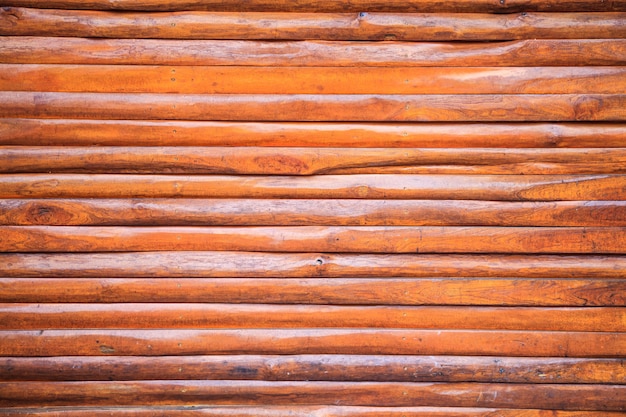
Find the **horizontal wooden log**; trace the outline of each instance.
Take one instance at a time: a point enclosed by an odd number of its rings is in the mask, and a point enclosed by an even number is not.
[[[0,144],[18,146],[92,146],[96,145],[117,146],[128,146],[129,142],[136,146],[256,146],[345,147],[359,148],[376,147],[466,148],[474,147],[511,148],[599,148],[626,147],[626,124],[590,123],[561,124],[547,123],[490,123],[454,124],[436,123],[401,124],[277,123],[242,123],[220,122],[73,120],[41,119],[0,119]]]
[[[0,183],[0,198],[160,198],[224,198],[301,199],[430,199],[456,200],[547,201],[625,200],[626,175],[526,175],[522,176],[502,175],[485,176],[477,175],[334,175],[301,177],[251,176],[244,179],[239,176],[118,175],[76,174],[5,174]]]
[[[470,330],[349,329],[250,329],[228,330],[156,330],[135,329],[131,330],[67,330],[1,331],[0,355],[20,357],[31,356],[140,356],[254,354],[283,355],[306,354],[395,355],[425,355],[573,357],[601,357],[622,358],[626,353],[626,333],[506,331]]]
[[[254,277],[265,278],[280,277],[284,278],[373,277],[463,277],[474,278],[487,277],[516,278],[622,278],[626,269],[626,256],[614,256],[494,255],[410,255],[318,254],[314,253],[292,254],[241,252],[142,252],[138,253],[38,254],[0,254],[0,277],[51,278],[152,278],[157,277],[188,278],[241,278]]]
[[[466,41],[530,39],[595,39],[624,38],[623,22],[626,17],[625,13],[531,13],[524,12],[515,14],[439,14],[337,13],[333,14],[311,13],[216,13],[200,12],[162,13],[117,13],[75,10],[54,10],[5,7],[0,10],[0,35],[23,36],[110,38],[204,39],[325,40],[391,40],[414,41]]]
[[[56,118],[140,120],[150,119],[216,121],[361,121],[440,122],[573,121],[626,121],[626,94],[510,95],[284,95],[221,94],[217,95],[128,94],[108,93],[64,93],[0,92],[0,117]]]
[[[253,278],[249,279],[227,278],[206,279],[196,278],[172,279],[165,278],[153,279],[94,279],[0,278],[0,303],[138,303],[145,302],[168,303],[238,303],[360,305],[474,305],[497,306],[626,306],[626,279],[529,279],[439,278],[405,279],[397,278],[371,279],[357,278],[271,279]]]
[[[5,381],[61,381],[186,380],[246,380],[287,381],[439,382],[478,382],[552,384],[624,384],[626,380],[626,366],[621,359],[472,357],[444,356],[320,355],[272,356],[219,356],[114,357],[94,357],[0,358],[0,366]]]
[[[524,408],[536,407],[546,409],[622,411],[626,408],[626,387],[618,385],[586,385],[580,384],[562,385],[496,384],[457,383],[380,383],[218,381],[129,381],[125,382],[95,382],[83,383],[61,382],[10,382],[0,383],[0,405],[13,406],[142,405],[146,403],[157,405],[221,404],[226,405],[333,405],[337,404],[363,406],[435,406]]]
[[[435,173],[450,174],[464,173],[483,174],[596,174],[626,173],[626,148],[610,149],[518,149],[504,150],[496,148],[439,149],[419,148],[367,148],[363,149],[341,148],[198,147],[35,147],[0,147],[0,173],[46,173],[55,172],[171,174],[272,175],[301,175],[402,173],[425,174]]]
[[[626,39],[578,40],[525,40],[494,43],[440,43],[341,41],[239,41],[211,40],[143,40],[31,37],[7,37],[0,38],[0,63],[27,64],[98,64],[232,66],[350,66],[412,66],[416,67],[431,66],[555,66],[624,65],[626,61]]]
[[[444,3],[434,0],[413,0],[409,1],[393,0],[353,0],[344,5],[326,1],[300,0],[296,2],[284,0],[233,0],[226,2],[217,0],[109,0],[11,0],[3,2],[8,6],[73,9],[164,11],[197,10],[236,11],[352,11],[370,10],[375,11],[424,12],[510,12],[527,10],[554,11],[599,11],[626,10],[626,5],[623,0],[599,3],[592,0],[510,0],[503,3],[491,0],[456,0]]]
[[[439,329],[521,330],[626,332],[626,309],[617,307],[565,308],[423,306],[419,307],[373,306],[301,306],[254,304],[139,304],[0,304],[0,330],[89,329],[132,329],[140,325],[142,329],[158,329],[231,328],[242,329],[269,328],[396,328]]]
[[[112,415],[130,417],[161,417],[168,416],[179,417],[202,416],[255,417],[309,417],[313,416],[336,417],[490,417],[496,415],[500,417],[623,417],[623,412],[597,411],[572,411],[528,409],[505,409],[483,408],[453,407],[370,407],[348,406],[299,406],[295,408],[291,406],[270,406],[266,405],[261,407],[247,406],[196,406],[188,407],[184,406],[104,407],[56,407],[34,408],[0,408],[2,415],[8,417],[24,416],[43,417],[108,417]]]
[[[308,67],[158,66],[136,65],[72,65],[0,64],[0,90],[18,91],[148,93],[213,94],[473,94],[574,94],[583,91],[588,94],[618,94],[626,90],[626,67],[493,67],[347,67],[339,71],[333,67]]]
[[[129,252],[180,251],[318,252],[337,253],[446,253],[593,254],[626,254],[626,227],[511,227],[352,226],[190,227],[147,227],[135,226],[131,227],[113,226],[102,227],[60,226],[0,226],[0,252]]]
[[[459,200],[346,200],[188,199],[52,199],[30,200],[0,199],[0,225],[115,226],[336,226],[586,226],[626,226],[626,201],[503,202]]]

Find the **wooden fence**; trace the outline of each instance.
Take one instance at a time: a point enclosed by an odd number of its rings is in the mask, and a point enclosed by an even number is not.
[[[626,0],[358,0],[331,2],[320,0],[6,0],[0,10],[0,341],[0,414],[6,416],[275,416],[412,417],[426,416],[611,417],[626,414]]]

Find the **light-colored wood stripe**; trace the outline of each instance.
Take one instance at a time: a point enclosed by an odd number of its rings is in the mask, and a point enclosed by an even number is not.
[[[476,147],[509,148],[602,148],[626,147],[626,124],[604,123],[476,123],[467,124],[451,123],[376,124],[370,123],[246,123],[224,122],[155,121],[64,120],[60,119],[8,119],[0,119],[0,144],[18,146],[60,146],[126,146],[131,143],[135,146],[257,146],[334,147],[366,148],[370,147],[425,148],[465,148]]]
[[[65,278],[153,278],[157,277],[186,278],[232,277],[237,278],[257,277],[262,278],[281,277],[285,278],[406,277],[469,277],[539,278],[622,278],[626,269],[626,256],[494,255],[427,255],[321,254],[312,253],[298,254],[238,252],[143,252],[137,253],[38,254],[0,254],[0,276],[36,278],[54,277]]]
[[[151,65],[302,66],[326,66],[349,67],[372,66],[394,67],[401,66],[431,67],[450,66],[584,66],[604,65],[613,66],[626,64],[626,39],[578,40],[526,40],[495,43],[447,43],[316,41],[252,41],[142,40],[35,37],[7,37],[0,38],[0,63],[27,64],[114,64]]]
[[[174,39],[195,39],[334,40],[392,40],[415,41],[469,41],[530,39],[602,39],[626,37],[623,22],[626,18],[626,13],[549,13],[479,14],[459,13],[453,14],[369,13],[365,12],[325,14],[321,13],[223,13],[191,12],[169,13],[115,13],[95,11],[34,9],[5,7],[0,10],[0,35],[139,39],[143,38]]]

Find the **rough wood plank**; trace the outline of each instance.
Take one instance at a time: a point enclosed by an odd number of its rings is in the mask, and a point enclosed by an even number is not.
[[[3,342],[0,346],[0,355],[5,356],[133,356],[277,354],[282,355],[305,354],[401,355],[523,356],[542,357],[603,357],[620,358],[626,354],[626,333],[509,331],[469,330],[346,329],[255,329],[233,330],[155,330],[135,329],[131,330],[50,330],[28,331],[0,331]]]
[[[237,67],[117,65],[51,65],[29,64],[0,64],[0,90],[19,91],[76,92],[219,94],[245,93],[250,94],[508,94],[574,94],[583,91],[588,94],[617,94],[626,90],[626,67],[427,67],[347,67],[339,71],[333,67]]]
[[[197,278],[242,278],[253,277],[266,278],[281,277],[285,278],[372,277],[462,277],[541,278],[622,278],[626,269],[626,256],[589,256],[521,255],[428,255],[318,254],[314,253],[292,254],[237,252],[143,252],[139,253],[39,254],[0,254],[0,277],[53,278],[152,278],[156,277]]]
[[[155,405],[221,404],[226,405],[334,405],[338,402],[344,405],[377,406],[437,406],[526,408],[535,407],[547,409],[623,411],[626,407],[626,386],[614,385],[556,385],[449,383],[373,383],[311,382],[219,381],[129,381],[125,382],[93,382],[83,383],[61,382],[10,382],[0,383],[0,405],[6,406],[119,405],[142,405],[148,402]]]
[[[514,148],[601,148],[626,147],[626,124],[588,123],[475,123],[469,124],[421,123],[417,124],[327,123],[243,123],[221,122],[74,120],[40,119],[9,119],[0,119],[0,145],[31,146],[92,146],[96,145],[117,146],[127,146],[130,142],[135,146],[254,146],[349,147],[356,148],[379,147],[467,148],[472,147]]]
[[[0,225],[115,226],[364,226],[585,226],[626,226],[626,201],[505,202],[460,200],[302,200],[282,199],[276,200],[256,199],[50,199],[32,200],[0,199]]]
[[[94,357],[0,358],[0,366],[5,381],[57,381],[189,380],[337,381],[408,382],[475,382],[553,384],[591,383],[604,384],[626,384],[626,366],[621,359],[474,357],[442,356],[358,355],[230,356],[214,356],[112,357]]]
[[[255,41],[143,40],[30,37],[6,37],[0,38],[0,63],[29,64],[121,64],[144,65],[205,65],[288,66],[337,66],[341,67],[378,66],[434,66],[555,66],[624,65],[626,61],[626,39],[578,40],[529,40],[482,43],[441,43],[341,41]]]
[[[131,252],[177,251],[321,252],[340,253],[451,253],[588,254],[622,254],[626,252],[626,227],[621,227],[445,227],[423,226],[418,227],[400,226],[343,226],[199,227],[140,227],[108,226],[104,227],[60,226],[0,226],[0,252]]]
[[[368,13],[364,12],[327,14],[319,13],[223,13],[191,12],[169,13],[148,13],[144,12],[114,13],[97,11],[36,9],[5,7],[0,10],[0,35],[21,36],[44,36],[55,37],[193,39],[335,40],[462,41],[533,39],[596,39],[625,38],[626,13],[552,13],[476,14],[463,13],[455,14]]]
[[[137,303],[146,302],[169,303],[253,303],[260,302],[272,304],[387,305],[469,305],[504,306],[553,306],[557,307],[578,306],[626,306],[626,279],[541,279],[429,278],[414,279],[402,278],[318,278],[310,279],[216,278],[212,279],[192,278],[177,279],[159,278],[134,279],[126,278],[103,279],[85,278],[0,278],[0,302],[41,303]]]
[[[232,198],[297,199],[432,199],[452,200],[550,201],[625,200],[626,175],[526,175],[522,176],[500,175],[487,176],[475,175],[334,175],[297,177],[283,176],[249,176],[243,182],[240,176],[114,175],[74,174],[5,174],[0,183],[0,198],[160,198]]]
[[[476,174],[597,174],[626,173],[626,148],[610,149],[517,149],[507,150],[487,148],[448,149],[408,148],[401,149],[387,148],[354,149],[350,148],[244,147],[94,147],[0,147],[0,173],[122,173],[256,175],[317,175],[358,173],[363,174],[392,173],[434,173],[451,174],[469,172]]]
[[[188,407],[182,406],[124,407],[57,407],[35,408],[0,408],[0,412],[3,416],[12,417],[23,416],[44,417],[108,417],[112,415],[130,417],[164,417],[217,416],[240,417],[309,417],[313,416],[336,417],[490,417],[622,417],[624,413],[605,411],[577,411],[522,409],[469,408],[465,407],[370,407],[348,406],[300,406],[295,409],[291,406],[266,406],[261,407],[245,406],[196,406]]]
[[[5,92],[0,92],[0,117],[148,120],[153,119],[213,121],[353,121],[450,122],[567,121],[626,121],[626,94],[510,95],[282,95],[225,94],[211,95],[190,94],[186,95],[157,94]]]
[[[626,332],[626,309],[617,307],[573,308],[485,307],[432,306],[408,307],[382,306],[301,306],[257,304],[143,304],[40,304],[0,304],[0,330],[93,329],[131,329],[140,324],[142,329],[163,329],[226,328],[246,329],[265,328],[270,329],[293,328],[391,328],[513,330]]]
[[[3,2],[8,6],[15,6],[45,8],[123,10],[160,11],[201,10],[234,11],[312,11],[316,12],[335,11],[349,11],[358,12],[364,10],[378,11],[423,12],[507,12],[539,10],[544,11],[601,11],[626,10],[626,3],[622,0],[615,0],[608,2],[599,2],[591,0],[510,0],[504,3],[492,0],[455,0],[444,3],[434,0],[413,0],[409,1],[397,0],[353,0],[346,4],[326,1],[308,0],[291,1],[283,0],[233,0],[226,2],[218,0],[90,0],[10,0]]]

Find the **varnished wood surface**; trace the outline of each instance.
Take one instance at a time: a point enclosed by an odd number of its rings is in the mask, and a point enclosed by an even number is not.
[[[515,148],[626,148],[626,125],[619,123],[470,123],[466,124],[452,123],[281,123],[157,121],[68,120],[64,119],[0,118],[0,144],[18,146],[127,146],[131,144],[135,146],[266,146],[379,148],[383,147],[406,148]]]
[[[408,278],[387,277],[379,278],[258,278],[102,278],[93,277],[89,278],[0,278],[0,302],[11,303],[138,303],[143,302],[166,303],[244,303],[342,305],[431,305],[538,306],[567,307],[626,306],[626,280],[620,277],[587,279],[563,278]]]
[[[370,66],[393,67],[400,66],[429,67],[452,66],[492,66],[497,67],[524,66],[623,66],[626,62],[626,39],[544,40],[525,40],[488,43],[480,42],[439,43],[433,42],[298,41],[156,40],[103,39],[5,36],[0,39],[0,64],[96,64],[238,66],[307,66],[353,67]]]
[[[311,13],[215,13],[198,12],[162,13],[117,13],[71,10],[51,10],[5,7],[0,10],[0,35],[108,38],[220,39],[313,40],[391,40],[414,41],[468,41],[534,39],[594,39],[625,38],[624,25],[625,13],[529,13],[525,12],[513,14],[439,14],[337,13],[333,14]]]

